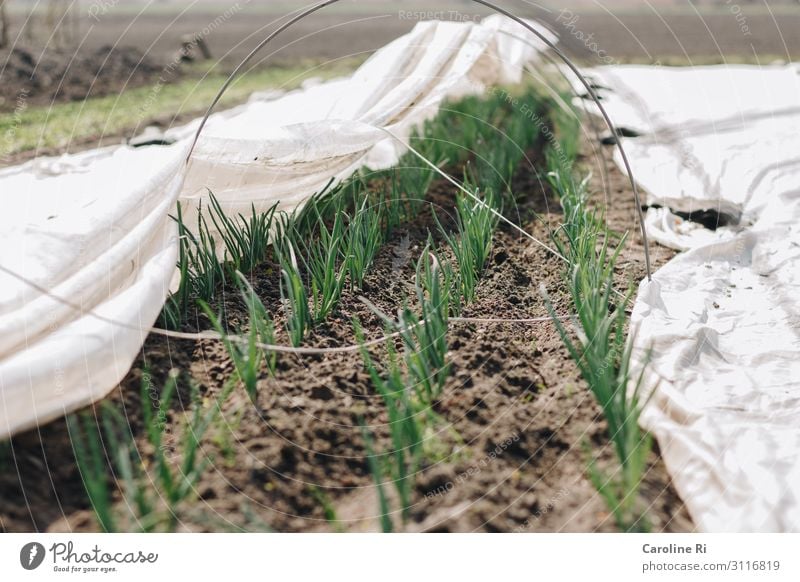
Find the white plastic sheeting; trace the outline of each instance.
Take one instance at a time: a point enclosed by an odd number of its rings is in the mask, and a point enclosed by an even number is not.
[[[687,69],[644,67],[610,67],[592,71],[613,118],[643,135],[624,141],[638,182],[647,190],[649,202],[682,211],[717,210],[738,220],[738,224],[711,232],[681,220],[665,208],[648,210],[649,233],[673,248],[685,250],[641,285],[632,316],[637,361],[642,363],[648,350],[652,358],[646,377],[647,386],[658,386],[642,418],[643,425],[655,435],[670,474],[701,531],[800,531],[800,66],[768,67],[702,67]]]
[[[0,265],[18,276],[0,272],[0,438],[47,421],[105,396],[127,373],[166,298],[178,253],[174,223],[168,218],[178,198],[187,210],[186,223],[193,224],[191,213],[211,187],[227,213],[249,212],[251,204],[264,211],[278,201],[284,211],[297,207],[334,177],[345,177],[364,164],[381,168],[392,165],[404,149],[383,130],[404,138],[425,119],[435,115],[443,99],[473,93],[490,84],[519,82],[524,66],[535,60],[542,46],[520,25],[501,17],[489,17],[479,24],[424,22],[374,54],[352,77],[293,92],[267,102],[257,101],[211,118],[187,169],[183,162],[195,123],[171,133],[180,140],[171,146],[136,149],[122,146],[53,159],[43,159],[0,172],[0,191],[5,209],[0,219]]]
[[[34,162],[0,173],[4,211],[0,216],[0,264],[25,280],[0,272],[0,436],[40,423],[103,397],[126,374],[164,302],[177,257],[177,231],[169,217],[181,188],[184,148],[130,151],[126,148],[104,150],[44,163]],[[114,326],[100,317],[120,323]]]
[[[780,66],[717,66],[682,68],[635,66],[601,67],[590,71],[604,105],[617,126],[642,134],[639,138],[625,140],[625,146],[631,157],[642,161],[636,179],[648,192],[648,202],[687,212],[698,210],[714,210],[745,222],[752,222],[775,189],[769,181],[786,175],[769,171],[774,167],[782,167],[798,158],[796,121],[800,112],[800,64]]]

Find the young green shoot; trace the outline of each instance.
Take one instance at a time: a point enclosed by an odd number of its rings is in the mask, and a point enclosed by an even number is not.
[[[493,234],[500,219],[497,214],[500,210],[496,197],[491,190],[485,194],[480,202],[462,195],[457,196],[457,229],[455,234],[450,234],[436,219],[441,233],[452,251],[458,265],[458,288],[463,303],[468,304],[474,300],[477,284],[491,252]]]
[[[369,205],[369,200],[366,196],[348,225],[345,238],[346,258],[345,268],[349,277],[351,289],[359,289],[363,287],[365,277],[384,241],[384,231],[381,218],[381,205]]]
[[[281,268],[281,279],[280,290],[286,316],[286,325],[292,345],[296,347],[300,346],[305,335],[312,325],[312,320],[306,292],[299,269],[293,246],[290,241],[286,241],[283,245],[275,246],[277,260]]]
[[[388,358],[386,374],[381,374],[367,349],[362,347],[361,352],[365,367],[369,374],[373,385],[384,401],[388,417],[392,451],[378,457],[372,452],[368,452],[368,459],[373,459],[379,464],[380,470],[373,469],[373,474],[379,487],[383,477],[389,478],[396,490],[401,507],[401,514],[404,522],[408,520],[414,479],[422,459],[424,427],[421,414],[412,397],[413,392],[409,388],[399,363],[397,352],[391,342],[387,342]],[[363,346],[364,340],[360,327],[356,324],[356,335],[359,343]],[[381,503],[382,513],[387,514],[384,505],[389,505],[384,498]],[[370,446],[369,440],[365,438],[366,443]]]
[[[208,428],[220,412],[220,400],[216,401],[209,409],[204,411],[196,384],[191,387],[191,406],[174,454],[165,439],[169,411],[176,391],[178,375],[173,372],[153,405],[149,373],[143,376],[141,396],[145,437],[148,446],[140,450],[136,445],[125,415],[108,403],[101,404],[99,419],[87,413],[69,416],[67,420],[77,462],[86,491],[98,522],[104,531],[173,531],[177,525],[178,512],[194,494],[197,483],[209,464],[201,454],[200,443]],[[115,492],[118,483],[121,489],[121,500],[117,501]],[[230,389],[226,389],[219,399],[225,399]],[[145,472],[145,466],[152,467],[151,472]]]
[[[297,237],[300,252],[310,283],[310,293],[313,322],[318,323],[324,321],[338,303],[345,285],[347,276],[347,270],[344,252],[345,246],[345,218],[343,213],[337,213],[330,229],[325,225],[322,215],[318,215],[317,231],[319,236],[307,242],[303,237]]]
[[[214,194],[209,191],[211,206],[210,216],[225,245],[225,259],[231,263],[233,271],[249,273],[266,258],[276,210],[277,203],[264,213],[257,213],[254,204],[251,205],[251,216],[247,218],[241,214],[234,218],[228,217]]]
[[[235,338],[246,337],[246,343],[232,339],[223,326],[221,320],[205,302],[200,301],[201,307],[210,321],[213,327],[222,338],[222,342],[234,365],[238,379],[242,382],[246,392],[253,403],[257,402],[257,383],[261,376],[261,367],[265,364],[272,375],[275,371],[276,361],[276,352],[266,352],[261,345],[275,345],[274,325],[265,307],[247,280],[240,272],[235,274],[245,304],[248,310],[248,330],[236,329]]]

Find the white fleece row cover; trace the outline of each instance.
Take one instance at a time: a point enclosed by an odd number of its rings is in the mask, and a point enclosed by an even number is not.
[[[293,92],[267,102],[255,102],[212,117],[187,168],[184,162],[195,123],[173,132],[180,140],[172,146],[135,149],[125,146],[35,161],[0,172],[0,268],[0,439],[50,420],[103,397],[126,375],[166,300],[177,257],[176,227],[169,217],[180,199],[189,225],[196,224],[191,215],[211,187],[227,213],[249,213],[251,205],[264,211],[277,202],[287,212],[299,206],[333,177],[344,178],[363,165],[381,169],[393,165],[404,148],[383,130],[405,138],[419,123],[435,115],[444,99],[476,93],[491,84],[520,82],[524,67],[533,63],[544,46],[520,25],[502,17],[490,17],[479,23],[421,22],[408,34],[379,49],[352,77]]]
[[[651,349],[647,386],[657,388],[643,415],[642,425],[655,435],[670,474],[699,529],[714,532],[800,532],[800,66],[782,66],[727,66],[683,68],[620,66],[591,71],[613,119],[643,135],[623,140],[637,180],[647,191],[648,201],[668,207],[648,210],[648,229],[661,243],[684,251],[653,275],[653,282],[642,281],[631,319],[638,365]],[[738,220],[738,224],[712,232],[682,220],[668,210],[718,210]]]

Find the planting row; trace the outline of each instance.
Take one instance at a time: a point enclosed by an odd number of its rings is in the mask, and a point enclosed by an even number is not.
[[[625,308],[631,295],[613,288],[615,261],[624,239],[605,229],[602,211],[591,208],[585,180],[579,180],[574,166],[579,135],[578,119],[570,112],[560,112],[533,90],[512,99],[505,92],[494,92],[489,99],[468,98],[446,108],[411,140],[416,152],[406,153],[394,169],[378,172],[361,171],[343,184],[330,185],[291,216],[275,212],[233,217],[224,215],[214,196],[190,233],[179,210],[176,218],[181,236],[180,260],[181,286],[166,305],[160,322],[171,329],[190,329],[192,321],[205,321],[217,331],[235,370],[210,402],[185,374],[172,373],[162,391],[154,387],[147,373],[142,383],[143,427],[133,427],[113,404],[103,403],[96,419],[87,412],[68,421],[79,466],[98,524],[105,530],[175,530],[180,513],[191,507],[199,480],[211,464],[201,443],[225,441],[221,413],[232,393],[241,387],[257,409],[260,379],[278,374],[280,355],[269,347],[286,342],[298,348],[336,312],[343,293],[360,294],[374,260],[395,230],[427,209],[426,195],[440,172],[454,175],[464,186],[454,196],[453,217],[430,209],[435,223],[415,261],[413,291],[392,315],[363,299],[371,313],[384,324],[385,345],[369,347],[359,320],[352,323],[372,393],[381,399],[388,420],[389,440],[376,438],[366,421],[360,420],[364,454],[377,492],[381,528],[386,532],[404,528],[409,519],[416,480],[422,471],[461,450],[462,437],[435,411],[451,369],[448,340],[451,323],[475,298],[482,271],[490,257],[494,233],[501,215],[514,209],[517,199],[510,183],[526,151],[541,140],[540,127],[519,113],[522,106],[540,119],[551,119],[555,128],[542,173],[564,208],[563,223],[552,234],[553,243],[564,260],[564,281],[577,316],[566,321],[551,305],[551,314],[564,343],[604,413],[618,464],[600,469],[587,449],[589,475],[622,529],[646,529],[638,494],[651,441],[638,429],[639,397],[625,392],[631,375],[625,335]],[[251,278],[269,265],[273,267],[281,301],[266,301],[253,289]],[[222,288],[237,287],[248,318],[233,326],[220,298]],[[171,415],[180,384],[188,384],[189,401],[178,427]],[[326,517],[336,524],[336,512],[322,491],[311,492],[325,510]],[[208,220],[220,234],[224,248],[217,249]]]

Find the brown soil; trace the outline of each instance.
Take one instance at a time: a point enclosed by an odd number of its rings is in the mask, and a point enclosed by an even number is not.
[[[434,409],[447,423],[439,429],[440,461],[424,467],[417,477],[408,531],[615,531],[614,522],[586,476],[587,446],[607,466],[613,459],[601,413],[551,323],[521,324],[453,324],[448,338],[453,371]],[[378,529],[378,502],[365,457],[360,421],[374,432],[378,451],[390,449],[384,405],[371,386],[358,354],[307,357],[281,356],[276,377],[261,379],[256,407],[239,388],[225,405],[223,419],[205,446],[214,463],[197,488],[200,500],[180,516],[185,530],[361,531]],[[0,531],[95,529],[75,464],[64,421],[13,438],[5,457],[9,467],[0,472]],[[563,264],[549,252],[501,225],[496,235],[492,255],[478,289],[476,301],[463,314],[468,317],[528,318],[548,315],[539,287],[546,287],[559,313],[571,311],[562,283]],[[220,343],[176,341],[150,336],[135,366],[112,397],[122,402],[135,432],[140,430],[138,389],[145,364],[158,384],[172,367],[190,373],[206,397],[217,393],[234,368]],[[390,314],[412,293],[413,265],[434,222],[428,210],[396,233],[381,252],[361,294]],[[519,169],[515,186],[520,206],[513,214],[538,240],[548,241],[548,228],[559,224],[559,206],[550,199],[537,176],[537,151],[529,152],[534,162]],[[686,531],[694,528],[655,452],[642,490],[653,531]],[[346,293],[335,314],[308,338],[307,345],[326,346],[353,344],[352,317],[359,317],[370,338],[382,335],[381,323],[355,294]],[[623,231],[633,228],[635,206],[623,175],[611,169],[607,217],[612,228]],[[254,286],[273,313],[279,300],[274,265],[266,264],[253,277]],[[641,244],[634,236],[620,263],[620,281],[639,281],[643,275]],[[446,183],[435,183],[429,198],[444,218],[453,206],[453,191]],[[231,325],[243,318],[243,308],[233,289],[228,289],[223,302]],[[327,523],[319,491],[336,511],[339,524]],[[594,171],[599,204],[603,204],[600,171]],[[661,248],[654,258],[659,265],[671,254]],[[208,328],[208,322],[198,320],[193,327]]]
[[[104,46],[90,52],[71,53],[50,51],[39,54],[23,48],[14,48],[8,53],[0,70],[0,109],[12,110],[24,103],[25,107],[37,104],[46,105],[56,101],[80,101],[90,97],[111,94],[148,83],[161,73],[162,67],[136,48]]]

